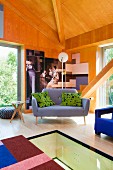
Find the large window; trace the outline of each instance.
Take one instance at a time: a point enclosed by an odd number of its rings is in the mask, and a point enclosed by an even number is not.
[[[17,100],[17,55],[18,51],[17,48],[8,47],[2,46],[0,46],[0,107],[7,106],[7,105],[11,105],[11,102]]]
[[[113,105],[113,74],[112,74],[99,89],[100,93],[100,105],[102,106]],[[107,46],[109,47],[104,47],[103,50],[103,69],[113,58],[113,46]]]

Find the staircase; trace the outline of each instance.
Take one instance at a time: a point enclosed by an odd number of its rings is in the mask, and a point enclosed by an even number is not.
[[[96,77],[92,80],[82,92],[82,97],[89,98],[96,89],[97,91],[97,88],[105,82],[113,73],[113,58],[102,70]]]

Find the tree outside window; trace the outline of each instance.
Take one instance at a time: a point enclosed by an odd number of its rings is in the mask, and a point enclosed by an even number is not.
[[[18,100],[17,99],[17,59],[16,54],[13,53],[15,52],[9,52],[8,57],[7,57],[3,59],[3,56],[0,60],[0,107],[4,106],[11,105],[12,101]]]

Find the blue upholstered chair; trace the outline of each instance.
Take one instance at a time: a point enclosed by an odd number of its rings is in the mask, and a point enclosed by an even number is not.
[[[109,107],[98,109],[95,110],[95,134],[100,135],[102,133],[107,135],[113,137],[113,107],[111,107],[113,106]],[[106,118],[102,118],[101,115],[108,114],[108,113],[112,113],[111,119]]]

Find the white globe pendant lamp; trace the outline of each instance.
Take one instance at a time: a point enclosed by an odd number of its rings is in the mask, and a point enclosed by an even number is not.
[[[68,59],[68,54],[64,52],[61,52],[58,56],[59,61],[62,62],[62,90],[63,88],[63,63],[65,63]]]

